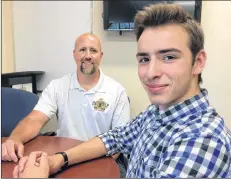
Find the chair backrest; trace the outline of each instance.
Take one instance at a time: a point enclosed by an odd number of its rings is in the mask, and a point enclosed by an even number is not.
[[[29,114],[37,103],[39,98],[36,94],[30,92],[12,88],[8,88],[2,87],[1,90],[1,94],[2,104],[1,102],[2,107],[1,111],[2,115],[2,126],[1,133],[2,137],[8,137],[12,131],[18,123],[21,120]]]

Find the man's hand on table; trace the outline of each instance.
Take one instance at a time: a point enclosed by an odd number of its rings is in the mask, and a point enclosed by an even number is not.
[[[44,164],[46,164],[47,162],[48,168],[48,177],[49,175],[49,174],[53,174],[55,173],[63,166],[64,162],[62,155],[57,155],[47,156],[47,154],[43,152],[39,151],[35,151],[37,152],[32,152],[29,156],[29,157],[27,156],[21,158],[18,164],[15,168],[13,172],[14,179],[15,178],[26,178],[26,176],[30,177],[37,177],[41,178],[41,176],[35,176],[37,175],[36,171],[47,174],[45,172],[47,168]],[[35,170],[34,174],[29,171],[30,170]],[[30,156],[32,158],[29,164],[28,165],[29,160]],[[45,157],[42,158],[43,155],[41,154],[45,154]],[[43,158],[43,162],[41,164],[41,162]],[[46,163],[44,162],[45,160],[46,162]],[[23,176],[20,175],[24,174],[23,175]],[[32,164],[33,162],[33,166]]]
[[[39,151],[40,152],[33,152],[28,156],[21,158],[18,165],[14,168],[13,175],[14,178],[47,178],[49,175],[49,164],[47,154]],[[39,162],[38,160],[39,158]]]
[[[23,143],[19,140],[18,139],[9,137],[2,145],[2,160],[5,161],[12,161],[17,162],[18,160],[19,159],[23,157],[24,151],[24,147]]]

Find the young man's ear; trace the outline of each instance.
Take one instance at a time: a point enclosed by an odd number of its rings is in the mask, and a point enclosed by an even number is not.
[[[203,70],[205,66],[206,62],[206,54],[205,50],[200,50],[200,52],[196,55],[195,60],[193,67],[193,75],[197,75],[201,73],[202,73]]]

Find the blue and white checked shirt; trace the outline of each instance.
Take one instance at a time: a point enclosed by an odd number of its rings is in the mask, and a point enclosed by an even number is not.
[[[126,177],[131,178],[153,177],[155,178],[168,177],[172,178],[177,177],[181,178],[190,177],[203,178],[207,177],[211,178],[214,177],[218,178],[231,177],[231,133],[224,125],[224,121],[209,104],[207,96],[207,92],[204,88],[200,94],[193,97],[179,104],[172,106],[164,111],[160,111],[153,105],[149,106],[147,110],[136,117],[133,121],[122,127],[117,128],[106,133],[99,135],[105,145],[109,156],[118,152],[130,154],[130,159]]]

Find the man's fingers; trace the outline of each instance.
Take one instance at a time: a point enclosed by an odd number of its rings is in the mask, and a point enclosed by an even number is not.
[[[16,156],[15,149],[15,143],[11,140],[10,140],[6,142],[6,147],[9,157],[15,162],[19,161],[18,160],[18,157]]]
[[[19,165],[18,165],[14,168],[13,173],[13,178],[19,178]]]
[[[8,154],[5,142],[3,145],[2,143],[2,160],[5,161],[12,161],[9,155]]]
[[[41,157],[38,157],[36,160],[36,162],[40,163]]]
[[[21,174],[24,170],[26,164],[28,160],[28,156],[21,158],[19,162],[19,171]]]
[[[28,162],[29,164],[33,164],[33,166],[36,162],[36,159],[39,157],[41,157],[43,152],[41,151],[37,151],[35,152],[31,152],[29,156]]]
[[[17,154],[19,158],[22,158],[24,154],[24,145],[20,143],[21,144],[16,145]]]
[[[47,154],[46,153],[42,153],[42,154],[40,162],[40,166],[47,167],[49,167]]]
[[[37,167],[41,166],[40,165],[40,163],[36,162],[34,165]]]
[[[39,166],[39,164],[40,163],[36,162],[36,160],[39,156],[40,158],[43,152],[39,151],[35,152],[31,152],[29,156],[23,157],[20,159],[19,164],[19,171],[21,174],[24,170],[26,166],[30,166],[32,165]]]
[[[29,155],[28,160],[28,164],[30,165],[34,165],[36,161],[36,154],[33,152],[32,151]]]

